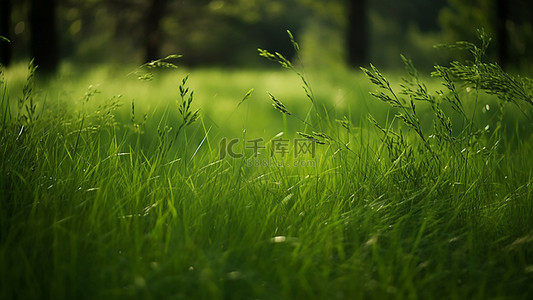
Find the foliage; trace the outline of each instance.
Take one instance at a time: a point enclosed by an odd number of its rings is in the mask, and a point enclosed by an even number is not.
[[[172,54],[174,55],[169,55],[164,58],[162,58],[145,63],[140,66],[134,71],[130,73],[135,75],[139,80],[143,80],[149,81],[153,79],[154,77],[152,70],[159,68],[164,68],[175,69],[179,67],[170,61],[183,57],[180,55]]]
[[[459,42],[449,45],[438,45],[439,48],[455,48],[469,51],[474,60],[465,62],[453,61],[448,67],[436,65],[435,70],[431,75],[441,79],[448,92],[437,91],[435,95],[430,94],[425,84],[420,81],[418,73],[410,60],[402,56],[409,78],[405,79],[400,94],[408,98],[398,97],[385,77],[371,64],[371,70],[361,68],[371,82],[381,90],[372,94],[376,98],[389,104],[398,110],[390,124],[385,128],[381,127],[375,120],[371,119],[384,135],[383,140],[393,161],[401,160],[406,164],[412,163],[418,156],[412,154],[418,151],[416,143],[407,143],[408,136],[400,130],[402,126],[398,126],[399,130],[395,130],[393,125],[396,120],[400,121],[417,135],[424,147],[431,155],[435,162],[421,161],[422,165],[433,168],[434,174],[429,177],[437,176],[446,161],[451,162],[456,159],[456,164],[464,166],[464,174],[469,173],[471,155],[489,150],[485,155],[494,159],[499,155],[496,150],[499,144],[503,139],[500,122],[491,134],[488,126],[480,130],[475,128],[475,109],[472,116],[467,116],[464,107],[465,97],[458,91],[457,84],[463,85],[474,92],[477,104],[479,93],[484,92],[490,95],[496,95],[502,102],[500,108],[506,102],[517,105],[533,124],[531,116],[532,94],[533,90],[529,79],[511,75],[503,71],[496,63],[484,63],[485,53],[491,39],[482,30],[479,31],[480,47],[468,42]],[[428,133],[423,132],[415,103],[427,103],[431,108],[434,122],[433,131]],[[447,104],[461,117],[453,124],[451,116],[444,111],[443,104]],[[500,109],[498,119],[502,119],[503,109]]]

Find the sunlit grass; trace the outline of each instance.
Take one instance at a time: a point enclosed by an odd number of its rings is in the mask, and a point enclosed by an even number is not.
[[[39,117],[33,124],[16,121],[16,102],[26,78],[25,68],[7,70],[9,94],[1,103],[11,102],[12,120],[2,125],[0,151],[0,299],[130,299],[275,299],[506,298],[527,299],[533,296],[533,265],[532,142],[531,131],[512,126],[496,148],[472,154],[467,172],[456,160],[443,161],[437,174],[427,171],[436,167],[417,163],[430,156],[426,151],[415,152],[413,162],[391,161],[380,139],[380,133],[366,118],[371,112],[381,123],[391,119],[388,107],[367,95],[373,88],[359,71],[340,74],[308,74],[315,96],[332,124],[346,115],[352,123],[349,133],[341,126],[333,126],[329,134],[348,144],[351,152],[335,143],[317,145],[316,156],[276,156],[265,165],[249,165],[254,153],[246,148],[246,141],[262,137],[266,148],[278,137],[292,141],[306,127],[302,123],[273,109],[267,91],[277,96],[290,111],[304,120],[312,108],[297,77],[289,72],[267,70],[181,69],[158,73],[150,83],[128,76],[129,70],[101,68],[86,72],[77,71],[46,83],[37,83],[35,90]],[[183,77],[190,73],[189,86],[194,92],[193,110],[199,107],[202,117],[174,138],[180,121],[177,108],[178,87]],[[245,155],[242,159],[220,158],[220,139],[238,138],[235,150]],[[479,126],[496,123],[480,102],[477,109]],[[259,154],[259,159],[269,158],[268,147]],[[253,94],[239,106],[246,93],[253,88]],[[482,100],[492,104],[495,100],[482,94]],[[169,152],[160,150],[173,140]],[[295,161],[307,163],[294,168]]]

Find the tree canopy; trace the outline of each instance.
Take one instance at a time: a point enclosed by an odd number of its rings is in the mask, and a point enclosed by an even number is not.
[[[284,33],[289,28],[303,46],[303,54],[310,56],[306,61],[328,64],[339,61],[361,64],[372,61],[383,66],[402,65],[397,54],[402,53],[414,58],[415,63],[431,65],[439,57],[431,49],[432,44],[444,41],[463,40],[474,40],[476,29],[483,28],[492,35],[495,45],[489,55],[505,57],[509,65],[526,66],[533,64],[533,56],[530,50],[533,45],[532,4],[525,0],[474,0],[470,1],[448,0],[425,1],[421,0],[396,1],[390,0],[152,0],[48,0],[17,1],[4,0],[1,14],[2,34],[11,40],[9,46],[2,42],[2,63],[35,57],[39,60],[69,60],[82,63],[102,63],[113,62],[135,64],[174,53],[183,55],[182,64],[197,65],[255,66],[264,63],[256,54],[256,48],[266,48],[281,52],[288,57],[292,56],[293,50]],[[44,21],[43,15],[53,18],[55,22]],[[354,55],[364,58],[354,59]]]

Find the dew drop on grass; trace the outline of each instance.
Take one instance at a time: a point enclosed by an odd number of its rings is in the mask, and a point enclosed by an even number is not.
[[[366,246],[370,246],[375,245],[378,241],[378,237],[375,235],[371,237],[365,244]]]
[[[239,271],[233,271],[226,274],[227,279],[232,280],[236,280],[240,279],[244,277],[243,273]]]
[[[286,243],[292,245],[292,246],[296,246],[299,245],[299,242],[297,237],[278,236],[274,236],[270,241],[271,243],[278,244]]]
[[[282,243],[286,241],[288,239],[284,236],[276,236],[271,239],[272,244],[273,243]]]

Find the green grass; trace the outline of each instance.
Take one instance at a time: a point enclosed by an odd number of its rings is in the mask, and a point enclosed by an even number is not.
[[[408,126],[395,123],[394,111],[368,94],[375,89],[362,72],[340,71],[306,75],[323,122],[315,120],[313,105],[306,96],[297,75],[287,71],[229,70],[220,69],[174,70],[156,73],[154,81],[144,82],[127,75],[130,70],[101,68],[88,72],[64,69],[64,77],[48,82],[36,82],[31,95],[37,109],[30,122],[17,104],[27,76],[23,66],[6,70],[7,89],[1,100],[3,122],[0,133],[0,299],[389,299],[531,299],[533,295],[533,138],[530,124],[508,105],[500,119],[497,99],[480,92],[461,92],[466,112],[477,128],[490,127],[478,135],[466,135],[463,152],[454,143],[429,144],[438,162]],[[287,158],[261,166],[275,138],[296,139],[298,131],[310,133],[309,125],[321,127],[333,141],[317,146],[316,157],[306,155],[294,157],[292,147]],[[176,104],[179,82],[190,72],[188,85],[194,92],[191,110],[200,108],[201,118],[175,135],[181,119]],[[239,138],[235,151],[246,154],[243,159],[220,158],[220,140]],[[405,141],[398,144],[390,143],[367,118],[370,112],[383,127],[398,131]],[[417,110],[425,137],[432,127],[431,107],[422,104]],[[260,166],[254,166],[253,152],[246,148],[246,141],[262,137],[266,149],[259,154]],[[311,125],[272,109],[269,91],[292,113]],[[462,127],[461,118],[448,109],[458,137]],[[345,116],[350,121],[349,132],[334,121]],[[442,89],[438,80],[430,80],[429,90]],[[255,91],[239,105],[251,87]],[[295,167],[295,161],[308,165]],[[400,79],[392,82],[397,89]]]

